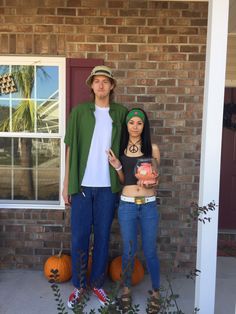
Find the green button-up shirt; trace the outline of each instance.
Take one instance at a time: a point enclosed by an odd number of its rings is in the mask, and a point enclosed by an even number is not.
[[[65,137],[64,141],[70,148],[69,173],[69,179],[68,194],[74,194],[81,191],[81,184],[84,174],[86,166],[95,124],[95,118],[94,114],[95,108],[95,103],[88,102],[79,105],[73,109],[70,115]],[[122,128],[125,122],[125,117],[127,113],[127,108],[120,104],[115,103],[111,103],[109,113],[112,119],[112,130],[111,147],[116,156],[119,156],[119,152],[121,133]],[[110,174],[111,188],[113,193],[120,191],[121,187],[117,174],[113,167],[110,166]]]

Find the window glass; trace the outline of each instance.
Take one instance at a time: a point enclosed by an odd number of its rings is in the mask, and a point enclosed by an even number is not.
[[[39,66],[37,62],[29,64],[2,64],[0,63],[0,192],[0,204],[4,200],[11,203],[26,203],[38,204],[42,203],[51,204],[60,204],[60,185],[62,172],[61,165],[61,149],[63,142],[63,136],[61,132],[60,122],[62,118],[61,110],[62,106],[61,101],[62,97],[59,91],[59,65],[44,65],[41,61]]]
[[[60,167],[60,139],[36,138],[0,138],[0,182],[1,198],[5,198],[15,200],[59,200]]]

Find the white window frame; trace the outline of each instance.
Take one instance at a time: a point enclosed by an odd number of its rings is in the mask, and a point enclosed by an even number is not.
[[[61,191],[62,191],[64,175],[65,171],[65,145],[63,140],[65,135],[66,115],[66,73],[66,59],[63,57],[56,57],[26,56],[0,56],[0,65],[33,65],[54,66],[58,66],[59,91],[59,130],[58,134],[53,134],[53,137],[61,140],[60,147],[61,156],[60,157],[60,165],[59,200],[59,204],[47,204],[47,201],[40,201],[37,203],[24,203],[24,201],[16,201],[16,203],[8,202],[8,201],[0,203],[0,209],[3,208],[7,209],[10,208],[14,208],[49,209],[65,209],[65,205],[63,200]],[[0,132],[0,137],[28,137],[20,132],[7,132],[9,133]],[[35,138],[43,137],[44,138],[52,138],[46,133],[31,133],[30,137]]]

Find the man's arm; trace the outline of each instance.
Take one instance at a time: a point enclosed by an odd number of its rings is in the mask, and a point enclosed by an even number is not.
[[[69,176],[69,166],[70,154],[70,150],[69,146],[67,146],[66,153],[65,170],[65,174],[64,178],[62,194],[65,205],[69,205],[71,203],[71,199],[69,194],[68,194]]]

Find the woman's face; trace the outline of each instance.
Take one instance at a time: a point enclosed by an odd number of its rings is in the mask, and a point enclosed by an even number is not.
[[[140,137],[142,133],[144,127],[144,123],[141,118],[137,117],[133,117],[128,121],[127,126],[128,132],[130,136],[135,137]]]

